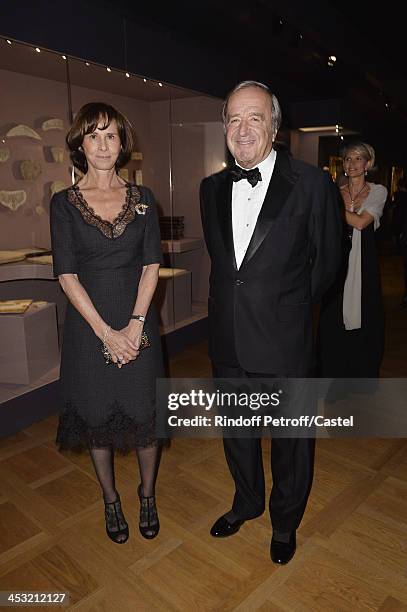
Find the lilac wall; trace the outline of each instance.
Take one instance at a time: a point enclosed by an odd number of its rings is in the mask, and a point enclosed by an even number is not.
[[[153,189],[161,214],[183,215],[185,219],[185,237],[202,237],[199,204],[199,186],[203,177],[220,170],[225,159],[225,148],[223,130],[220,121],[221,101],[204,95],[153,102],[139,100],[72,85],[72,107],[74,114],[86,102],[102,100],[111,104],[127,115],[135,129],[136,149],[144,155],[139,165],[143,172],[143,183]],[[67,187],[71,182],[71,166],[65,145],[65,135],[69,125],[66,82],[56,81],[3,70],[0,73],[0,83],[2,94],[2,109],[0,115],[0,138],[4,137],[9,128],[19,123],[28,125],[40,134],[42,140],[27,138],[8,138],[5,144],[0,142],[0,148],[7,146],[11,153],[9,161],[0,163],[0,190],[27,190],[27,200],[15,213],[0,204],[0,250],[15,249],[27,247],[50,247],[49,216],[50,187],[53,181],[63,181]],[[202,248],[179,258],[178,265],[193,270],[193,300],[206,302],[208,290],[209,261],[202,241]],[[34,180],[23,180],[18,165],[25,159],[40,161],[43,172]],[[42,122],[50,118],[64,119],[64,130],[43,131]],[[50,146],[64,147],[64,158],[62,163],[53,162],[50,152]]]
[[[27,200],[15,213],[0,204],[0,249],[4,250],[35,246],[49,248],[50,244],[49,223],[49,213],[50,187],[52,182],[58,180],[63,181],[67,186],[71,183],[70,162],[64,143],[68,125],[67,88],[65,82],[53,81],[9,71],[0,70],[0,87],[2,94],[2,106],[0,116],[0,148],[6,147],[10,149],[10,158],[5,162],[0,162],[0,190],[12,191],[24,189],[27,193]],[[153,166],[149,136],[150,128],[150,112],[149,103],[99,91],[73,86],[72,91],[73,112],[76,112],[84,102],[102,100],[112,104],[126,114],[135,128],[137,147],[143,154],[142,168],[144,184],[150,184]],[[42,141],[23,137],[7,138],[5,143],[2,142],[8,129],[19,123],[25,124],[34,129],[42,137]],[[42,173],[34,180],[22,180],[19,167],[21,161],[27,159],[41,161]],[[57,130],[43,131],[41,126],[43,121],[50,118],[64,119],[64,131]],[[63,163],[53,162],[50,150],[51,146],[65,147]]]

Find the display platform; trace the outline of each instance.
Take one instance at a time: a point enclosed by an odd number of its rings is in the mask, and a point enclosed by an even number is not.
[[[34,423],[58,412],[59,365],[27,385],[0,384],[0,438],[13,435]],[[201,342],[207,338],[207,316],[205,304],[193,304],[191,317],[186,321],[181,322],[170,330],[160,329],[164,361],[166,365],[169,359],[189,346]]]
[[[161,240],[161,246],[163,253],[182,253],[191,251],[199,249],[203,247],[203,238],[192,238],[186,238],[170,240]]]
[[[22,313],[0,313],[0,383],[23,384],[30,384],[57,366],[59,361],[58,330],[57,326],[56,307],[54,303],[43,303],[39,305],[33,303]]]

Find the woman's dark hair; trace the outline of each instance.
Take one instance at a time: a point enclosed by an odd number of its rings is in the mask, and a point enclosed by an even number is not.
[[[100,123],[104,123],[102,129],[106,129],[110,123],[114,120],[116,121],[121,144],[121,149],[115,165],[116,172],[129,161],[133,147],[133,137],[132,126],[127,118],[113,107],[107,104],[100,102],[93,102],[83,105],[76,115],[72,125],[66,137],[66,141],[69,149],[72,162],[82,173],[86,174],[88,167],[86,157],[81,147],[85,136],[94,132]]]

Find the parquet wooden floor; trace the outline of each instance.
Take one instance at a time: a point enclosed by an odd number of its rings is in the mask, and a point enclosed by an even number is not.
[[[270,524],[268,514],[244,524],[238,534],[226,540],[214,540],[208,533],[212,522],[229,507],[233,491],[220,440],[178,439],[163,454],[157,489],[161,526],[160,535],[153,541],[144,540],[138,533],[137,469],[134,455],[116,458],[117,483],[130,529],[130,539],[123,547],[114,544],[105,536],[103,506],[89,457],[70,453],[59,454],[54,447],[56,417],[52,417],[0,442],[0,590],[69,591],[70,609],[81,611],[185,611],[202,610],[330,612],[335,611],[359,611],[400,612],[407,609],[407,439],[318,439],[314,484],[298,538],[297,554],[286,567],[273,566],[269,558]],[[388,256],[382,260],[387,319],[387,345],[382,376],[406,376],[407,312],[400,309],[401,273],[399,258]],[[179,377],[209,377],[210,371],[204,343],[183,352],[171,361],[171,375]],[[269,465],[270,441],[264,441],[264,463]],[[266,470],[268,492],[271,486],[270,473]]]

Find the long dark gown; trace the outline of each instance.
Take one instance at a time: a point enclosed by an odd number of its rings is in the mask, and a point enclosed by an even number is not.
[[[361,301],[361,328],[354,330],[346,330],[344,326],[342,309],[343,303],[343,293],[351,244],[352,228],[348,226],[346,232],[348,244],[345,248],[342,269],[335,284],[324,298],[321,306],[317,339],[317,353],[318,375],[325,378],[378,378],[384,350],[384,317],[379,264],[375,240],[374,224],[372,223],[362,230],[361,243],[361,278],[362,282]]]
[[[106,365],[101,350],[101,341],[75,307],[69,302],[67,307],[62,346],[60,382],[61,408],[56,442],[60,450],[109,447],[122,452],[155,443],[155,381],[158,376],[163,376],[163,368],[158,320],[153,304],[149,309],[144,327],[151,341],[151,346],[141,351],[138,358],[126,364],[120,369],[113,363]],[[119,330],[126,326],[134,308],[143,265],[162,262],[159,226],[155,201],[150,189],[128,184],[125,200],[121,211],[112,224],[96,215],[86,202],[78,187],[74,186],[53,196],[51,203],[51,231],[54,274],[75,273],[104,321],[114,329]]]

